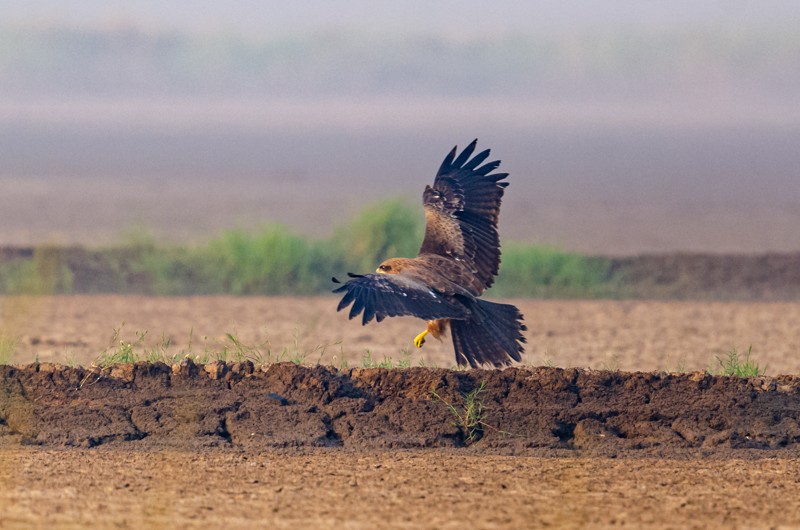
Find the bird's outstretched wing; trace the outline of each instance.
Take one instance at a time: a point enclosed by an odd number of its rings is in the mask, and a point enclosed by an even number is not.
[[[427,320],[442,318],[465,318],[470,311],[452,298],[437,292],[418,279],[402,274],[378,274],[356,275],[350,274],[351,279],[333,291],[335,293],[345,293],[337,308],[339,312],[352,303],[348,318],[353,318],[363,311],[362,324],[366,324],[374,318],[380,323],[385,317],[402,316],[413,316]]]
[[[463,262],[473,273],[476,281],[472,282],[476,295],[492,285],[499,269],[500,258],[499,239],[497,225],[502,196],[508,183],[501,181],[507,177],[508,173],[491,173],[499,167],[500,161],[493,161],[480,165],[490,156],[490,150],[484,150],[470,159],[475,150],[477,139],[471,143],[456,157],[456,146],[444,159],[432,186],[426,186],[423,196],[426,220],[425,236],[419,254],[435,254]]]

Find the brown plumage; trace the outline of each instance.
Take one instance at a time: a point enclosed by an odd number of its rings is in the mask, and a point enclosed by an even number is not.
[[[359,275],[349,274],[351,279],[333,292],[345,293],[339,305],[338,311],[353,303],[349,316],[353,318],[363,311],[362,323],[366,324],[374,318],[379,322],[389,316],[412,315],[429,321],[426,330],[415,339],[415,346],[422,347],[426,333],[438,338],[450,327],[457,363],[474,367],[484,364],[502,366],[521,359],[524,342],[522,316],[515,306],[477,299],[493,282],[499,268],[500,254],[497,226],[501,201],[507,182],[502,182],[508,173],[491,173],[500,166],[497,160],[481,165],[491,152],[486,150],[472,157],[477,139],[458,155],[456,147],[445,157],[432,186],[426,186],[423,195],[426,223],[424,239],[417,258],[394,258],[384,261],[374,274]]]

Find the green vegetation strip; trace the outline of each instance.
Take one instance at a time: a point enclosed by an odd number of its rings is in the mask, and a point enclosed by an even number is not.
[[[229,230],[205,243],[191,246],[161,245],[148,236],[139,234],[121,245],[107,248],[39,247],[27,252],[0,252],[0,294],[53,294],[98,293],[173,295],[231,294],[236,295],[303,295],[327,293],[332,287],[331,276],[342,276],[346,271],[371,272],[385,258],[395,256],[415,256],[422,240],[424,226],[421,208],[412,206],[401,200],[389,200],[367,207],[349,223],[336,229],[330,238],[317,240],[296,235],[282,225],[266,225],[259,231]],[[610,260],[565,252],[552,247],[511,242],[504,245],[500,275],[491,296],[542,297],[617,297],[619,282],[612,277]]]

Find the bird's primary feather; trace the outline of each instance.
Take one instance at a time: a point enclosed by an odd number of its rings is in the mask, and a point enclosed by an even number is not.
[[[432,186],[427,186],[423,194],[426,222],[425,236],[419,254],[433,254],[462,262],[473,275],[469,285],[477,296],[492,285],[499,270],[500,259],[499,238],[497,227],[501,202],[507,182],[502,182],[509,174],[492,172],[499,167],[500,161],[493,161],[480,165],[491,155],[488,149],[470,158],[475,149],[476,141],[474,141],[455,158],[455,149],[448,154],[438,172]]]

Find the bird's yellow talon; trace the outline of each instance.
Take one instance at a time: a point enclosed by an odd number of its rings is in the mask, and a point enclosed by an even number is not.
[[[414,344],[416,348],[421,348],[422,346],[425,342],[425,337],[428,333],[427,329],[421,333],[417,336],[416,336],[414,340]]]

